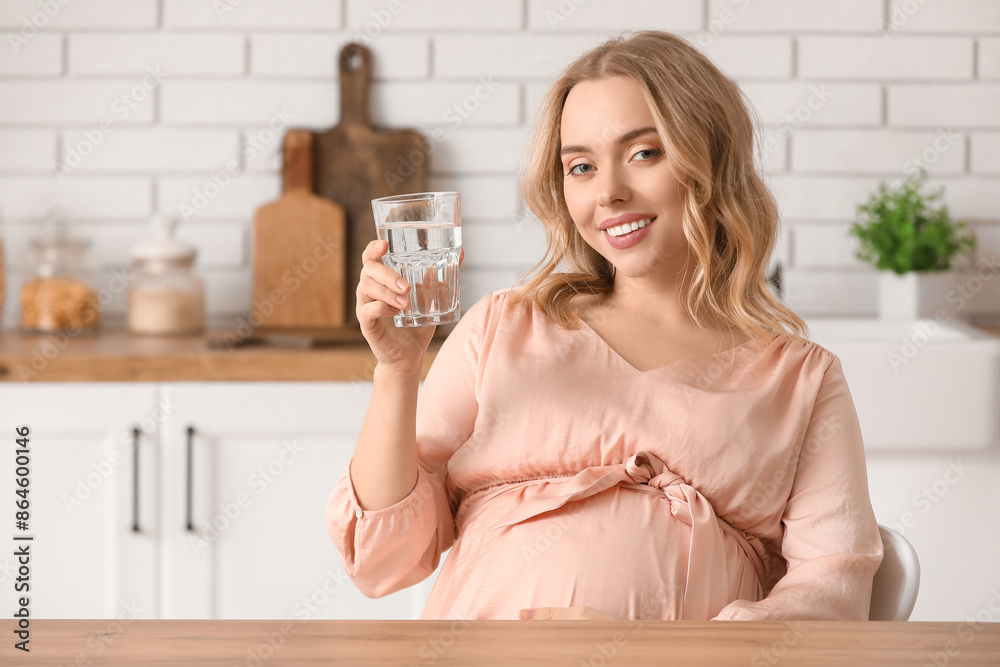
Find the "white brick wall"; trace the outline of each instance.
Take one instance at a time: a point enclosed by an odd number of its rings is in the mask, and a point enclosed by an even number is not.
[[[995,80],[1000,79],[1000,38],[983,38],[978,41],[978,70],[979,78],[987,80]]]
[[[347,0],[347,25],[366,34],[370,34],[376,30],[375,25],[383,30],[426,31],[431,32],[439,30],[454,31],[518,31],[523,25],[523,3],[519,1],[489,0]]]
[[[1000,4],[992,0],[947,0],[946,2],[921,0],[889,0],[888,22],[892,29],[897,29],[901,32],[951,33],[970,34],[1000,34]]]
[[[777,32],[782,33],[838,33],[851,32],[860,33],[876,31],[883,14],[883,0],[875,0],[761,0],[709,0],[709,24],[706,29],[721,25],[725,31]],[[726,15],[727,11],[732,15],[729,19]]]
[[[961,37],[923,37],[895,36],[891,39],[880,37],[815,36],[800,38],[799,43],[799,75],[805,78],[833,80],[917,80],[926,81],[971,79],[973,71],[973,39]]]
[[[167,28],[222,28],[242,31],[246,28],[271,29],[297,28],[305,30],[320,30],[338,28],[342,25],[342,2],[338,0],[223,0],[217,2],[206,2],[202,0],[159,0],[163,6],[163,25]]]
[[[147,64],[157,64],[172,76],[184,75],[203,76],[221,75],[238,76],[245,74],[246,54],[246,39],[240,34],[199,32],[138,34],[104,33],[95,32],[71,35],[68,44],[70,73],[84,75],[141,74]],[[122,53],[129,54],[128,58],[121,58]]]
[[[308,34],[306,33],[255,33],[250,37],[251,73],[256,76],[285,79],[304,78],[334,79],[337,68],[337,60],[342,47],[354,39],[352,34],[345,32]],[[377,57],[373,64],[373,77],[377,79],[426,79],[430,74],[429,50],[430,38],[422,35],[386,35],[379,36]]]
[[[35,0],[4,0],[0,5],[0,27],[22,29],[27,23],[42,30],[113,29],[147,29],[157,27],[159,0],[89,0],[82,2],[59,0],[52,2],[39,2]]]
[[[371,45],[375,59],[370,105],[374,123],[386,127],[417,127],[433,142],[430,188],[461,190],[465,206],[467,261],[462,273],[467,305],[486,292],[512,283],[538,260],[545,243],[538,227],[519,210],[513,178],[539,98],[550,80],[577,54],[624,30],[663,29],[685,36],[740,84],[763,124],[762,161],[781,206],[783,226],[775,261],[783,264],[788,303],[803,315],[875,315],[875,271],[855,260],[847,227],[878,182],[896,179],[919,162],[927,167],[955,216],[973,222],[980,244],[969,269],[1000,253],[1000,2],[991,0],[294,0],[54,0],[3,0],[0,14],[0,232],[6,235],[12,275],[3,326],[16,324],[16,278],[25,245],[50,206],[65,206],[79,230],[94,240],[93,255],[108,275],[126,262],[130,246],[144,238],[151,213],[179,214],[181,205],[194,212],[178,233],[198,247],[212,315],[224,320],[249,308],[248,234],[254,210],[280,193],[280,139],[285,127],[330,128],[340,116],[335,63],[341,46],[355,39]],[[992,281],[970,303],[970,312],[1000,317],[1000,281]],[[118,297],[110,311],[121,314],[125,301]]]
[[[675,32],[698,31],[703,25],[703,3],[698,0],[618,0],[614,2],[593,2],[578,0],[528,0],[528,25],[530,29],[541,31],[579,31],[588,32],[634,30],[639,26],[650,29],[665,29]]]

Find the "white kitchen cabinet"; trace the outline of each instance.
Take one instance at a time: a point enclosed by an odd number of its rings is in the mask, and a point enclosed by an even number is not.
[[[159,454],[157,389],[154,385],[132,383],[80,385],[62,384],[0,384],[0,426],[5,440],[0,465],[5,511],[1,512],[6,544],[11,545],[13,534],[35,536],[30,543],[30,612],[34,618],[155,618],[159,593],[157,584],[160,556],[157,459]],[[18,531],[14,525],[15,427],[30,426],[30,520],[28,532]],[[0,599],[5,614],[9,619],[15,604],[14,578],[18,575],[12,547],[4,549],[0,564],[0,585],[6,593]],[[135,471],[133,429],[140,428],[138,468],[138,506],[134,505]]]
[[[324,508],[334,484],[351,458],[371,393],[370,383],[287,383],[195,384],[175,383],[164,388],[174,411],[167,423],[168,441],[186,445],[164,448],[164,476],[174,480],[186,479],[187,426],[192,426],[192,530],[187,529],[187,486],[179,483],[164,486],[164,590],[164,618],[418,619],[429,592],[427,583],[375,600],[364,597],[347,577],[325,526]]]
[[[436,575],[418,585],[376,600],[365,598],[345,574],[339,554],[327,534],[323,510],[333,486],[351,457],[371,392],[371,383],[205,383],[68,383],[0,385],[0,420],[13,450],[15,425],[29,424],[32,429],[32,616],[38,618],[133,617],[175,618],[418,619]],[[133,429],[139,428],[138,532],[133,531]],[[11,591],[17,565],[11,554],[0,560],[0,584]],[[14,456],[0,456],[3,485],[13,499]],[[4,611],[13,611],[14,599],[3,596]],[[188,428],[192,433],[189,477]]]

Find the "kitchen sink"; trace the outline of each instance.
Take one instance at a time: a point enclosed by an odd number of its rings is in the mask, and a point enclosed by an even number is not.
[[[927,319],[899,320],[818,318],[807,320],[811,339],[840,357],[858,413],[867,449],[981,449],[996,445],[1000,439],[998,416],[1000,409],[1000,340],[959,321]]]

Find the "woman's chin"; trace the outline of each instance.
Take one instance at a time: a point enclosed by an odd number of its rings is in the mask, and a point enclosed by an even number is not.
[[[650,259],[640,262],[634,262],[630,261],[622,262],[615,266],[615,278],[622,277],[632,280],[641,279],[654,279],[666,282],[671,282],[673,274],[665,270],[665,262],[671,257],[666,257],[660,260],[654,259]]]

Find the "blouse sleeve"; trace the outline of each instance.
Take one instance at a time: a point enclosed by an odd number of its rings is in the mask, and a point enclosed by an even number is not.
[[[882,560],[883,549],[879,531],[870,500],[862,435],[859,420],[839,358],[835,357],[824,375],[800,452],[791,491],[782,515],[783,535],[781,547],[782,555],[787,562],[787,572],[774,586],[765,599],[757,602],[737,600],[725,606],[713,620],[868,620],[872,579]]]
[[[391,506],[377,510],[362,510],[358,501],[350,474],[350,464],[343,470],[327,503],[325,513],[328,532],[341,555],[345,571],[362,593],[371,598],[379,598],[421,582],[436,570],[442,553],[451,547],[455,538],[455,500],[448,490],[447,462],[451,455],[471,434],[478,411],[475,389],[481,336],[487,303],[486,297],[466,313],[445,340],[437,354],[419,391],[417,402],[417,481],[408,496]]]

